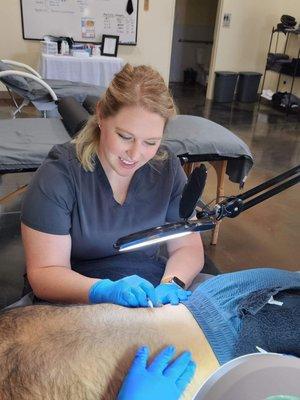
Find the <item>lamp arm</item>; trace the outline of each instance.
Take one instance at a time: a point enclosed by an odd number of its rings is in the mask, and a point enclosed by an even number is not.
[[[155,227],[126,236],[118,239],[114,246],[118,251],[127,251],[136,249],[148,245],[155,244],[188,234],[192,232],[200,232],[212,229],[215,227],[217,221],[225,217],[234,218],[242,212],[286,189],[300,182],[300,165],[280,175],[237,196],[232,196],[215,205],[212,210],[206,207],[201,211],[196,211],[197,221],[185,219],[176,223],[168,224],[159,227]],[[276,186],[267,191],[265,190],[275,185]]]
[[[225,217],[234,218],[242,212],[252,207],[300,182],[300,165],[295,167],[241,194],[236,196],[231,196],[216,205],[213,210],[198,211],[196,215],[198,219],[213,217],[217,220],[220,220]],[[265,190],[275,185],[276,186],[267,191]]]

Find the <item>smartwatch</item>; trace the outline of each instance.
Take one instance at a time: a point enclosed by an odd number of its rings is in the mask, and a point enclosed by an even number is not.
[[[185,283],[177,277],[175,276],[171,277],[166,277],[161,280],[161,283],[174,283],[181,287],[183,289],[185,289]]]

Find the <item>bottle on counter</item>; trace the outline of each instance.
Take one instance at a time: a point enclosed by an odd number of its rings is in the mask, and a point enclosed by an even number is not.
[[[64,55],[69,55],[69,46],[67,41],[65,40],[64,39],[61,43],[61,54]]]

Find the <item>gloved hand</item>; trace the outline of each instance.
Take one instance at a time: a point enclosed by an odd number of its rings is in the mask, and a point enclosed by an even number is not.
[[[183,289],[175,283],[162,283],[156,287],[155,290],[157,297],[158,304],[159,303],[163,304],[167,304],[169,303],[175,305],[179,304],[182,301],[187,300],[190,295],[191,295],[191,291],[188,291]]]
[[[157,298],[154,287],[150,282],[136,275],[132,275],[116,281],[112,281],[108,279],[103,279],[98,281],[90,288],[88,296],[90,303],[112,303],[130,307],[149,307],[147,300],[151,300],[154,306],[157,304]]]
[[[135,358],[120,390],[117,400],[175,400],[179,399],[195,373],[196,365],[191,357],[191,353],[187,352],[183,353],[172,362],[171,361],[176,349],[171,345],[162,350],[149,366],[147,366],[149,351],[147,347],[141,347],[136,354]]]

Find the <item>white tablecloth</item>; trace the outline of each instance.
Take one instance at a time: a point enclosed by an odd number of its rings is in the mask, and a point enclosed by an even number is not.
[[[40,68],[42,77],[46,79],[55,79],[66,80],[91,84],[107,87],[115,74],[120,71],[123,65],[123,59],[117,57],[97,56],[85,58],[69,56],[55,55],[50,55],[42,54],[41,59],[41,68]]]

